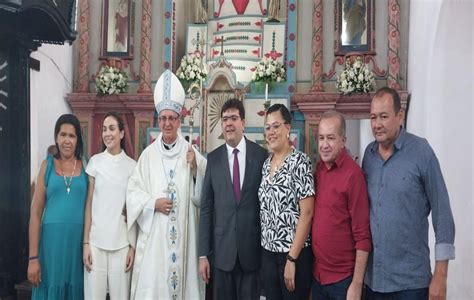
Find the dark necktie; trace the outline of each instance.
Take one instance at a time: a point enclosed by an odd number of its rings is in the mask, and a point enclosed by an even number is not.
[[[239,151],[236,147],[233,151],[234,156],[233,171],[233,188],[236,201],[239,202],[240,200],[240,174],[238,158],[237,154],[238,154]]]

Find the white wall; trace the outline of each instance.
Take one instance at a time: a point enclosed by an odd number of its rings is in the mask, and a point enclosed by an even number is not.
[[[71,112],[69,105],[65,99],[65,94],[72,92],[72,46],[66,45],[49,45],[45,44],[30,55],[40,61],[40,72],[30,70],[30,90],[31,142],[31,182],[36,181],[37,173],[42,160],[46,157],[46,151],[49,145],[54,144],[54,126],[57,119],[62,114]]]
[[[469,0],[413,0],[410,7],[410,27],[408,77],[408,89],[412,95],[408,120],[408,130],[416,134],[427,138],[437,154],[449,192],[452,209],[456,225],[456,259],[450,262],[448,280],[448,299],[474,299],[473,250],[473,178],[472,174],[473,164],[473,130],[472,117],[474,113],[472,104],[473,98],[472,86],[474,79],[472,71],[473,67],[473,2]],[[430,243],[434,244],[434,236],[431,231]],[[430,252],[434,253],[433,245]]]

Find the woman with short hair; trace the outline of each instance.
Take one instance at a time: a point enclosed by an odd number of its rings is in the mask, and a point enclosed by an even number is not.
[[[272,153],[265,162],[262,169],[262,179],[259,190],[261,231],[262,259],[262,276],[265,295],[268,300],[285,299],[308,299],[311,285],[312,271],[312,251],[309,237],[312,221],[314,198],[314,186],[312,166],[310,159],[307,155],[293,148],[290,143],[291,115],[287,108],[281,104],[276,104],[267,109],[265,131],[267,144]]]

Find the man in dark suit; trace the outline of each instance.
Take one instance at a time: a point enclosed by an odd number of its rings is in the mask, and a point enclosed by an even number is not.
[[[261,180],[262,166],[268,155],[267,150],[244,138],[245,112],[242,102],[237,99],[228,99],[221,109],[222,129],[226,143],[208,154],[208,160],[202,193],[199,233],[199,273],[207,285],[212,275],[213,281],[213,293],[214,299],[258,299],[260,293],[257,289],[258,273],[260,266],[260,223],[258,190]],[[210,266],[209,259],[212,266],[212,274]]]

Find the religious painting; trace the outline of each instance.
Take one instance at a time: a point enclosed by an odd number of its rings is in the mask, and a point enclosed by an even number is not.
[[[295,128],[290,130],[290,137],[289,135],[290,142],[293,147],[298,150],[301,150],[301,146],[300,130]]]
[[[335,43],[336,47],[336,55],[343,55],[351,52],[372,53],[374,50],[374,2],[371,0],[337,0],[336,7],[336,37],[337,43]]]
[[[83,143],[83,155],[86,159],[87,161],[90,157],[89,137],[89,120],[85,118],[80,118],[80,124],[81,132]]]
[[[317,137],[318,131],[318,123],[310,122],[307,124],[306,141],[305,148],[305,152],[309,155],[312,160],[313,166],[315,166],[317,161],[319,161],[318,141]]]
[[[102,35],[102,57],[113,57],[132,58],[132,26],[133,22],[132,13],[133,9],[132,0],[104,0],[103,5],[102,28],[103,28]]]
[[[150,125],[150,120],[147,118],[137,118],[136,123],[136,129],[135,136],[138,137],[137,141],[135,145],[135,154],[137,160],[139,157],[148,144],[147,137],[147,131],[151,124]]]

